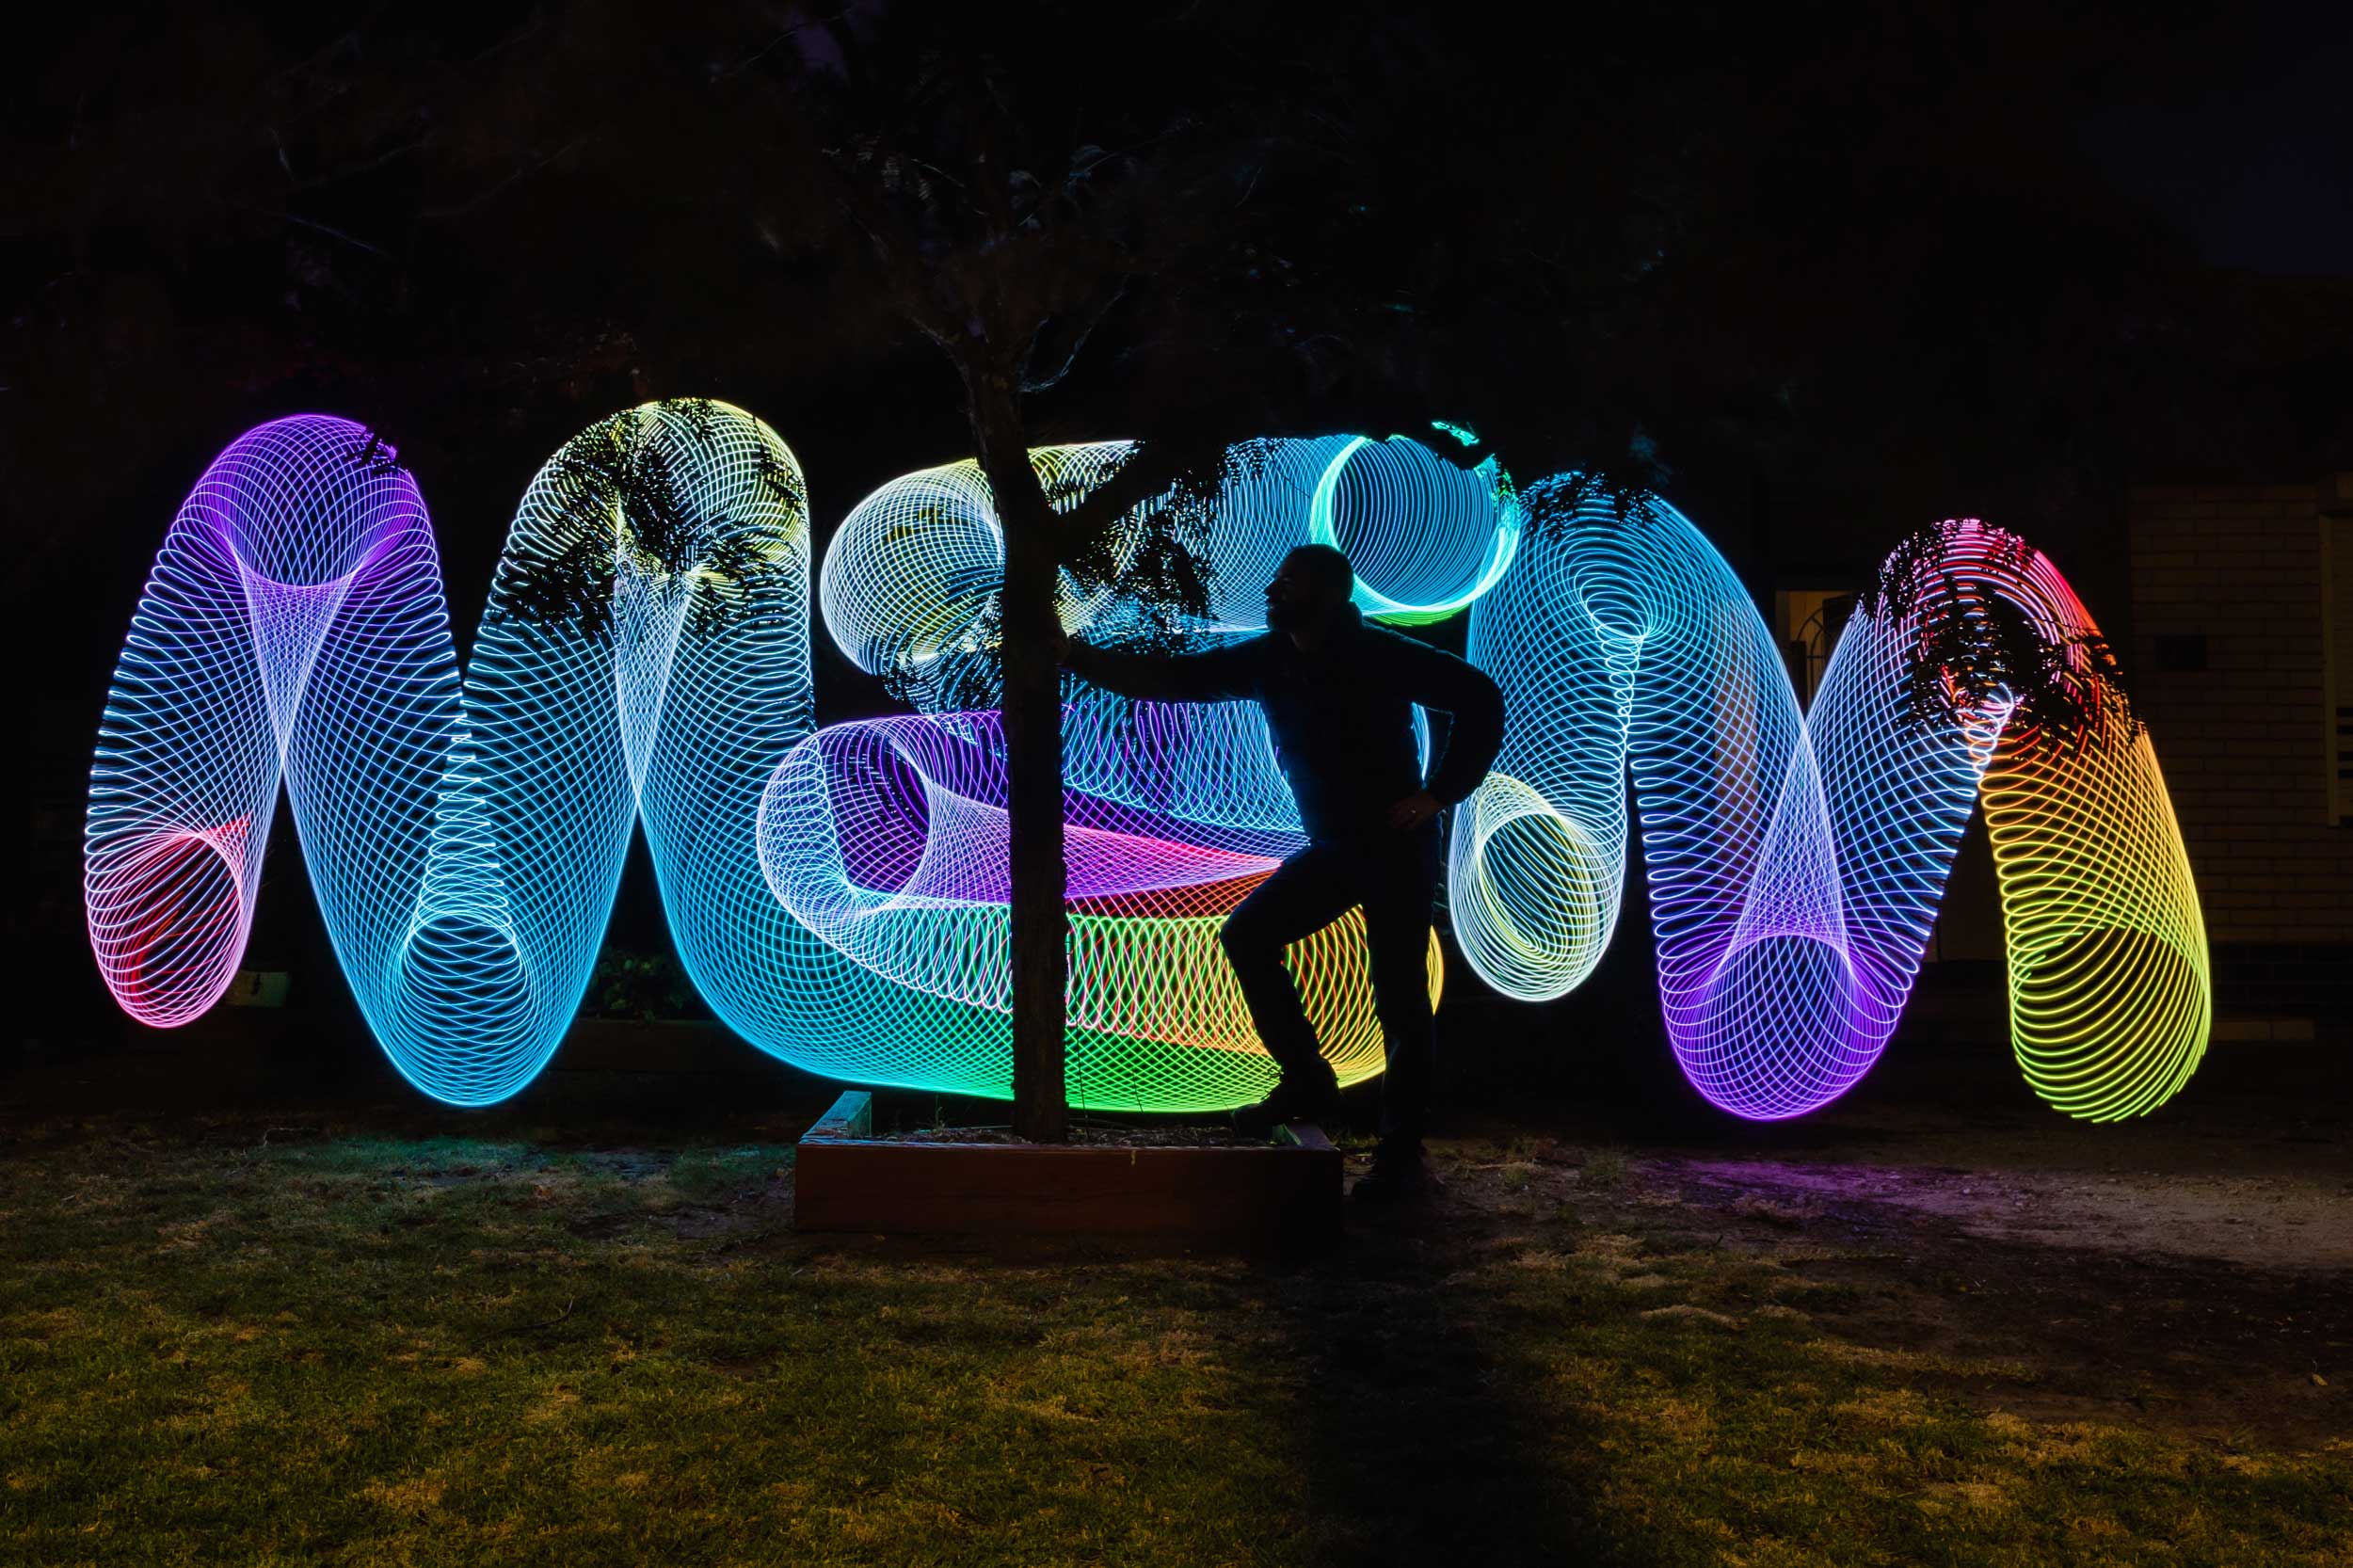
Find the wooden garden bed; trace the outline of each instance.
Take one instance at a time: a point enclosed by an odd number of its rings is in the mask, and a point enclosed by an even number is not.
[[[873,1137],[872,1095],[856,1090],[844,1094],[799,1142],[795,1174],[795,1222],[802,1231],[1115,1237],[1257,1255],[1296,1256],[1329,1247],[1341,1231],[1342,1158],[1319,1128],[1306,1123],[1285,1124],[1276,1142],[1261,1145],[1208,1145],[1159,1143],[1048,1144],[953,1140],[952,1134],[927,1133],[903,1138]]]

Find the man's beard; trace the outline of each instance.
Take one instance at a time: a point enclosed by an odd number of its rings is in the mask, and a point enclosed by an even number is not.
[[[1270,630],[1288,633],[1312,627],[1317,619],[1312,608],[1294,600],[1269,600],[1266,613],[1266,623]]]

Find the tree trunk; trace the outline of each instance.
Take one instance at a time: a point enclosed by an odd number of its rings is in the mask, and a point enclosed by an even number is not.
[[[1010,376],[984,370],[966,376],[971,422],[1004,539],[1002,722],[1008,759],[1014,1119],[1015,1135],[1035,1142],[1065,1142],[1068,1136],[1064,1071],[1065,983],[1067,973],[1062,732],[1054,601],[1059,560],[1056,520],[1030,462],[1017,387]]]

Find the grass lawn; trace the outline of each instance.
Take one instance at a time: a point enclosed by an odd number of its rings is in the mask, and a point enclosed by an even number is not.
[[[793,1233],[788,1124],[744,1115],[696,1130],[353,1112],[15,1119],[0,1123],[0,1561],[14,1563],[1058,1563],[2222,1564],[2353,1563],[2353,1446],[2340,1421],[2342,1383],[2313,1371],[2304,1401],[2212,1416],[2213,1372],[2170,1358],[2234,1333],[2347,1336],[2340,1277],[2300,1328],[2262,1325],[2315,1306],[2302,1283],[2223,1301],[2232,1320],[2167,1340],[2163,1306],[2212,1304],[2182,1267],[2062,1257],[2045,1272],[1920,1214],[1726,1191],[1686,1161],[1499,1126],[1443,1147],[1450,1195],[1426,1217],[1357,1230],[1342,1256],[1295,1270],[1082,1250],[1024,1257]]]

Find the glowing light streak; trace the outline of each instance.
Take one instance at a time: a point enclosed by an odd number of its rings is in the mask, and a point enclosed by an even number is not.
[[[2185,852],[2149,740],[2109,714],[2080,752],[2057,751],[2006,732],[2006,709],[1921,728],[1902,717],[1902,685],[1919,638],[1917,618],[1855,616],[1840,640],[1811,713],[1801,715],[1771,638],[1722,559],[1683,517],[1662,504],[1624,519],[1596,504],[1523,545],[1520,565],[1472,610],[1470,653],[1503,684],[1513,721],[1494,775],[1455,820],[1449,876],[1455,927],[1467,961],[1497,988],[1531,1000],[1561,996],[1591,972],[1616,928],[1626,860],[1628,773],[1640,814],[1667,1033],[1686,1076],[1711,1102],[1752,1118],[1789,1117],[1817,1108],[1850,1088],[1884,1048],[1915,979],[1943,886],[1972,808],[1982,793],[2000,875],[2009,952],[2014,1049],[2036,1092],[2070,1114],[2105,1120],[2151,1110],[2183,1083],[2201,1055],[2212,1017],[2205,935]],[[1940,569],[1966,594],[1997,594],[2025,609],[2054,640],[2094,632],[2090,616],[2044,557],[2015,565],[1993,550],[1990,531],[1966,523]]]
[[[1008,1093],[1003,745],[994,715],[938,711],[812,730],[807,616],[809,529],[791,453],[749,415],[650,406],[625,417],[627,440],[680,475],[695,534],[675,571],[621,552],[607,626],[568,628],[518,613],[517,589],[567,548],[584,506],[604,505],[559,455],[526,492],[472,659],[460,676],[423,500],[390,451],[351,423],[310,415],[260,427],[221,454],[173,521],[116,675],[93,779],[86,878],[90,936],[107,983],[129,1012],[158,1026],[188,1021],[222,995],[244,946],[281,779],[331,936],[373,1030],[411,1082],[453,1104],[503,1099],[541,1069],[579,1007],[633,824],[644,823],[682,961],[715,1012],[760,1049],[829,1076],[970,1094]],[[1521,504],[1493,462],[1466,472],[1409,440],[1262,442],[1228,480],[1202,544],[1213,571],[1207,637],[1258,630],[1261,586],[1287,549],[1320,537],[1352,552],[1367,612],[1412,622],[1471,607],[1470,653],[1503,683],[1513,719],[1496,772],[1456,815],[1448,886],[1464,956],[1494,986],[1528,1000],[1563,996],[1597,963],[1621,913],[1631,774],[1645,850],[1663,1009],[1679,1064],[1708,1099],[1746,1116],[1794,1116],[1843,1094],[1880,1054],[1907,1000],[1962,825],[1982,797],[2003,890],[2015,1049],[2036,1091],[2071,1114],[2108,1119],[2160,1104],[2196,1066],[2211,1018],[2206,948],[2193,884],[2148,739],[2116,730],[2070,754],[2009,733],[2002,706],[1922,728],[1900,713],[1917,622],[1858,616],[1839,645],[1812,713],[1800,715],[1769,637],[1721,556],[1671,507],[1622,517],[1589,506],[1526,538]],[[1074,1101],[1109,1109],[1205,1109],[1255,1099],[1273,1080],[1215,941],[1219,920],[1299,840],[1297,818],[1255,706],[1129,704],[1075,688],[1065,718],[1072,919],[1069,1068]],[[820,581],[827,625],[845,652],[935,709],[985,645],[1002,541],[976,468],[957,463],[892,481],[844,520]],[[1357,916],[1295,947],[1292,965],[1343,1082],[1380,1068]],[[2062,640],[2092,623],[2047,561],[2003,555],[1965,527],[1944,566],[1963,593],[2001,595]],[[1126,458],[1124,442],[1036,453],[1050,496],[1066,507]],[[715,627],[701,618],[728,553],[772,566]],[[1064,625],[1115,630],[1128,607],[1064,581]]]
[[[668,577],[623,565],[608,627],[594,634],[517,614],[515,586],[561,552],[583,498],[573,471],[552,461],[524,497],[472,660],[460,679],[424,504],[412,481],[360,425],[318,416],[274,422],[238,440],[209,469],[170,529],[118,669],[94,776],[85,872],[89,925],[103,973],[126,1011],[162,1027],[201,1015],[230,984],[251,921],[261,856],[282,778],[328,927],[370,1026],[405,1077],[437,1099],[474,1106],[507,1097],[541,1070],[578,1010],[634,821],[644,822],[680,954],[720,1017],[761,1049],[830,1076],[984,1095],[1008,1094],[1001,737],[991,715],[925,715],[811,732],[807,516],[762,487],[763,472],[793,460],[766,426],[731,408],[704,421],[655,405],[632,413],[630,440],[683,476],[700,559]],[[1261,718],[1247,706],[1112,712],[1099,704],[1072,719],[1073,1099],[1102,1108],[1207,1109],[1256,1099],[1273,1080],[1214,939],[1220,919],[1300,838]],[[1360,919],[1351,915],[1293,949],[1305,995],[1344,1080],[1379,1071]],[[736,536],[781,569],[756,578],[751,601],[714,632],[695,630],[696,595],[712,591],[713,553]],[[1042,457],[1083,475],[1098,448]]]

